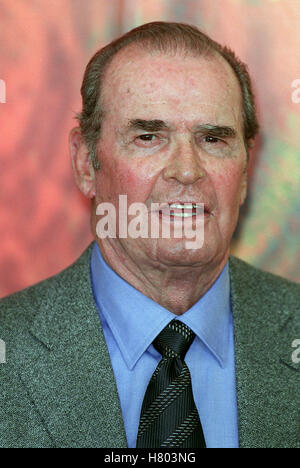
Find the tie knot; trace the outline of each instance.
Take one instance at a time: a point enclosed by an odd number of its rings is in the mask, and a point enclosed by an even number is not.
[[[173,320],[167,325],[155,339],[153,342],[153,345],[158,352],[165,358],[172,358],[177,357],[184,361],[185,355],[194,339],[195,335],[191,329],[181,322],[177,320]]]

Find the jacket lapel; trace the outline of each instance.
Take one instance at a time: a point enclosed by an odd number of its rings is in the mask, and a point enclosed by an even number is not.
[[[116,385],[91,286],[89,266],[91,246],[75,264],[57,276],[39,285],[36,292],[40,305],[29,334],[25,339],[29,342],[22,348],[27,350],[20,365],[20,375],[32,401],[54,442],[56,447],[87,447],[91,448],[102,447],[126,447],[126,439]]]
[[[237,394],[240,447],[253,448],[299,447],[299,400],[297,396],[299,385],[299,368],[293,362],[291,358],[293,350],[292,343],[297,335],[297,330],[292,311],[282,307],[282,297],[290,286],[284,290],[284,281],[263,273],[232,257],[230,261],[231,292],[234,326]]]

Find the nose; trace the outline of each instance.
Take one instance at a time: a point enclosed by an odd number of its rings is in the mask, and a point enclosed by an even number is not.
[[[163,174],[164,180],[174,179],[184,185],[190,185],[195,183],[196,181],[205,177],[206,173],[204,166],[204,162],[201,158],[200,152],[194,148],[193,142],[181,142],[174,150],[164,170]]]

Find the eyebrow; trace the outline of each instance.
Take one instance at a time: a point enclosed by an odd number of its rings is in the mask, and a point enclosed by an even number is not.
[[[169,130],[170,126],[165,122],[164,121],[155,119],[153,120],[133,119],[134,120],[130,120],[127,126],[128,131],[129,130],[142,130],[150,132],[154,131],[152,132],[163,130]]]
[[[236,135],[236,131],[233,127],[227,126],[223,126],[207,124],[203,124],[201,125],[196,125],[194,129],[195,131],[199,132],[208,133],[215,136],[224,137],[235,137]]]
[[[156,119],[152,120],[137,119],[133,119],[128,121],[127,130],[141,130],[149,132],[156,132],[162,130],[169,130],[173,128],[164,121]],[[236,137],[236,132],[234,128],[229,126],[223,126],[208,124],[201,124],[193,127],[193,131],[196,132],[208,133],[215,136],[224,137]]]

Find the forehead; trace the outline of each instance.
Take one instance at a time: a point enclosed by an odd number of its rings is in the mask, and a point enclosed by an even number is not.
[[[241,122],[242,100],[240,86],[236,77],[229,64],[220,56],[187,56],[179,53],[172,55],[146,52],[135,46],[131,46],[117,53],[106,71],[102,89],[101,101],[105,112],[112,117],[127,121],[133,118],[161,118],[176,123],[203,120],[218,124],[237,124]]]

